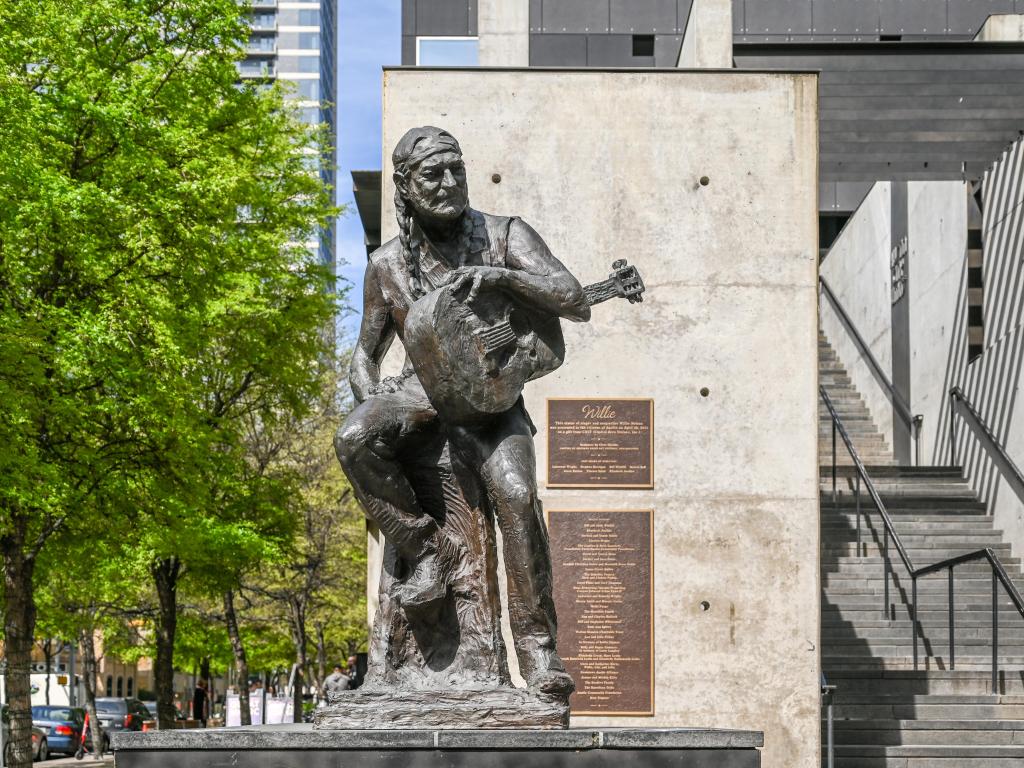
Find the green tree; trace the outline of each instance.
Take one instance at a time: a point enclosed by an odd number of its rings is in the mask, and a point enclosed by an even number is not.
[[[294,519],[295,535],[273,568],[246,574],[245,587],[264,599],[266,608],[279,624],[288,628],[295,657],[290,661],[297,671],[294,706],[296,722],[301,718],[301,697],[303,685],[322,687],[327,652],[350,654],[366,643],[365,577],[366,569],[366,533],[364,517],[334,454],[331,437],[343,418],[347,403],[339,395],[339,380],[329,379],[316,406],[305,416],[280,423],[274,437],[263,435],[261,443],[272,457],[272,471],[295,478],[298,490],[287,509]],[[310,648],[316,647],[315,658],[311,658]]]
[[[333,214],[328,194],[307,161],[326,157],[318,136],[288,109],[280,89],[238,85],[235,67],[248,31],[236,0],[13,0],[0,4],[0,402],[0,474],[0,555],[4,571],[3,609],[13,760],[17,768],[30,764],[29,664],[36,617],[34,582],[40,555],[54,535],[101,537],[106,514],[136,521],[159,599],[156,663],[162,723],[170,721],[176,589],[187,555],[201,567],[212,550],[264,533],[237,508],[211,508],[222,495],[215,490],[244,476],[245,454],[238,417],[243,409],[301,410],[318,388],[333,303],[328,272],[302,247]]]

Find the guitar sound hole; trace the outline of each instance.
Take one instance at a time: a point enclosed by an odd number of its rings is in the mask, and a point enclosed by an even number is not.
[[[514,309],[509,315],[508,320],[511,327],[517,336],[521,338],[529,333],[533,330],[531,321],[526,313]]]

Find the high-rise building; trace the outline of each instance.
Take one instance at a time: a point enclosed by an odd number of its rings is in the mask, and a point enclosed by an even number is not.
[[[253,0],[250,12],[251,33],[245,59],[238,65],[242,79],[277,80],[291,83],[290,97],[297,100],[303,121],[312,124],[327,124],[329,144],[336,145],[337,130],[336,109],[336,0]],[[322,230],[318,240],[306,244],[317,253],[321,262],[336,268],[335,229],[333,225]],[[325,184],[335,189],[335,170],[332,163],[320,171]]]

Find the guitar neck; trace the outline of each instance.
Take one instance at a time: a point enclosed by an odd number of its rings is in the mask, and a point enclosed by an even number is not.
[[[585,286],[584,291],[588,305],[592,306],[620,296],[620,293],[616,285],[616,281],[610,278],[603,281]]]

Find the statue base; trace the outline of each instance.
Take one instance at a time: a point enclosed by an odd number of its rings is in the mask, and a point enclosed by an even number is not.
[[[229,764],[235,768],[338,768],[429,768],[440,765],[457,768],[611,768],[633,765],[648,768],[759,768],[762,732],[709,729],[665,729],[465,730],[313,730],[309,724],[290,725],[140,732],[113,732],[111,736],[117,768],[220,768]]]
[[[399,691],[358,689],[344,692],[332,697],[330,705],[316,712],[313,728],[317,730],[364,729],[467,729],[476,728],[499,729],[563,729],[569,726],[569,707],[567,697],[538,694],[521,688],[498,687],[488,689]]]

